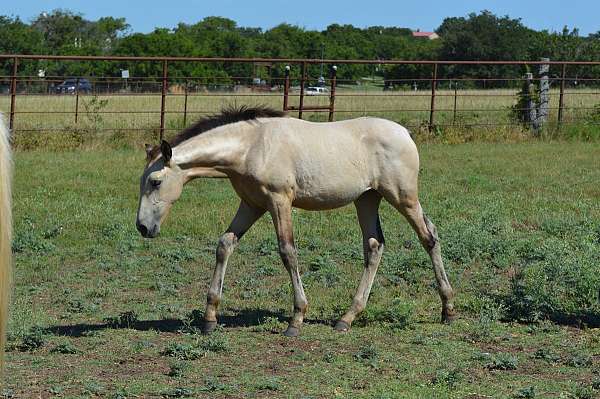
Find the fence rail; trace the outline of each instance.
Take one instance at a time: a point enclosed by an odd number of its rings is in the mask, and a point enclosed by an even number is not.
[[[215,113],[227,101],[262,102],[296,114],[300,118],[333,121],[338,114],[341,118],[363,115],[378,115],[396,120],[408,127],[432,129],[447,126],[471,127],[482,126],[510,126],[523,123],[514,118],[515,113],[529,114],[535,104],[535,95],[530,93],[524,105],[517,105],[517,85],[541,86],[544,105],[538,113],[545,118],[542,122],[558,126],[583,122],[600,123],[600,62],[558,61],[545,60],[527,61],[469,61],[359,60],[251,58],[76,56],[26,55],[0,54],[0,62],[10,63],[10,73],[0,77],[0,90],[5,86],[7,96],[0,96],[0,108],[8,112],[10,128],[17,132],[58,131],[75,127],[83,129],[92,126],[95,131],[133,131],[154,129],[162,139],[166,131],[175,130],[187,125],[190,115]],[[22,63],[49,61],[76,63],[98,61],[138,63],[147,62],[160,66],[160,76],[135,76],[124,78],[116,76],[95,76],[91,70],[74,76],[36,76],[18,73]],[[170,74],[170,66],[175,63],[213,63],[269,65],[268,76],[256,83],[257,73],[250,76],[179,76]],[[420,76],[365,77],[359,81],[340,78],[338,68],[342,71],[354,65],[372,65],[378,68],[408,67],[419,68]],[[539,75],[485,76],[461,76],[447,71],[463,66],[493,67],[498,65],[529,67],[547,71]],[[310,76],[308,66],[328,65],[328,78]],[[68,78],[76,80],[73,90],[67,88],[63,93],[71,96],[59,96],[61,83]],[[274,65],[284,72],[277,77],[271,74]],[[509,84],[509,88],[497,88],[498,83]],[[35,119],[35,115],[48,115],[44,120]],[[106,121],[105,115],[114,115],[112,121]],[[581,68],[587,68],[587,73],[580,77]],[[90,86],[82,87],[82,81],[89,82]],[[155,119],[149,118],[156,113],[160,117]],[[326,119],[318,114],[327,113]],[[550,68],[555,72],[551,77]]]

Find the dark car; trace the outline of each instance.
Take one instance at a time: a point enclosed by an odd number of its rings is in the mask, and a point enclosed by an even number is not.
[[[81,79],[68,79],[64,81],[60,84],[54,87],[55,92],[59,94],[75,94],[77,90],[81,93],[90,93],[92,90],[92,86],[88,79],[79,78]]]

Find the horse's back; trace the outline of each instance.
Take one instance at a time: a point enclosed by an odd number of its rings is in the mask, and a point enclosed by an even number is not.
[[[418,171],[418,158],[415,146],[407,130],[396,123],[378,118],[363,118],[327,123],[318,123],[289,118],[274,118],[261,121],[261,132],[256,144],[249,152],[247,162],[253,178],[259,182],[268,182],[271,186],[285,188],[294,192],[294,206],[307,209],[322,209],[339,207],[351,202],[370,189],[377,189],[380,183],[404,177],[399,175],[405,174],[411,180],[414,176],[414,171]]]

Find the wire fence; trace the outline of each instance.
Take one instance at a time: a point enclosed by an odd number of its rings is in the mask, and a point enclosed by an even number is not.
[[[530,105],[523,105],[518,94],[526,82],[537,88],[545,78],[550,88],[547,93],[546,124],[559,127],[570,124],[600,124],[600,62],[506,61],[418,61],[213,58],[0,55],[0,62],[10,63],[10,73],[0,76],[0,110],[8,115],[10,127],[17,133],[48,133],[75,129],[96,132],[151,131],[162,137],[187,125],[200,116],[218,112],[225,105],[264,105],[287,111],[293,116],[314,121],[339,120],[362,116],[379,116],[396,121],[411,129],[439,129],[447,127],[467,128],[520,126],[524,122],[516,116],[530,111]],[[231,66],[235,64],[252,66],[248,75],[182,75],[179,66],[187,64]],[[50,62],[77,63],[79,74],[46,76],[42,67]],[[348,79],[346,71],[357,65],[373,66],[373,75],[357,79]],[[128,70],[117,66],[141,64],[152,66],[150,76],[129,76]],[[96,76],[98,62],[113,62],[111,76]],[[522,71],[544,68],[548,71],[545,75],[531,74],[527,77]],[[36,67],[40,66],[38,75],[27,73]],[[496,72],[510,75],[492,76]]]

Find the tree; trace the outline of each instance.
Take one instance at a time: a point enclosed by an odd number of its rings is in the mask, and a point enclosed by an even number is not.
[[[459,17],[446,18],[436,31],[442,39],[442,46],[439,52],[439,58],[445,60],[452,60],[507,61],[528,59],[529,53],[529,47],[534,31],[524,26],[520,19],[512,19],[508,16],[498,17],[489,11],[485,10],[479,14],[473,13],[469,14],[467,18]],[[449,77],[497,78],[501,77],[512,78],[518,75],[519,68],[504,65],[485,66],[456,65],[448,68],[445,72]],[[495,82],[496,85],[503,85],[505,82]]]
[[[22,22],[18,17],[14,18],[6,16],[0,16],[0,36],[3,40],[0,40],[0,53],[5,54],[39,54],[44,53],[43,40],[42,35],[30,26]],[[8,75],[12,67],[12,60],[0,61],[0,69],[4,75]],[[21,65],[20,70],[22,74],[31,74],[36,72],[35,67],[32,63],[26,63],[25,65]]]

